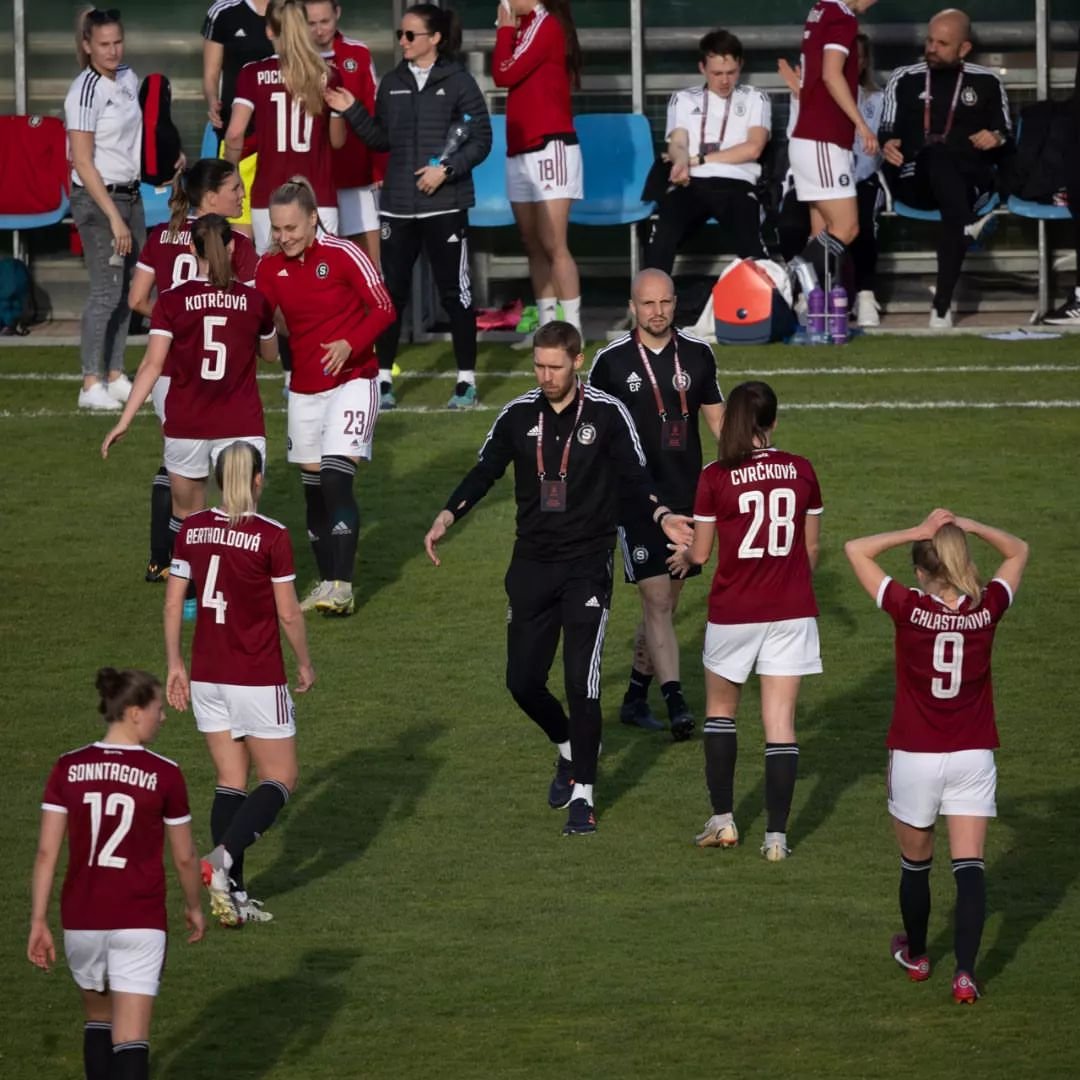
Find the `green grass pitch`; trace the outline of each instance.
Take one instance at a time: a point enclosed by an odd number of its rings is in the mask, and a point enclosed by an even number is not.
[[[742,1078],[1077,1077],[1080,756],[1074,731],[1077,681],[1080,385],[1076,338],[1047,342],[869,338],[840,349],[764,348],[717,353],[723,389],[752,375],[771,381],[782,401],[777,443],[814,461],[826,504],[818,593],[825,675],[806,680],[799,711],[800,775],[789,834],[795,855],[778,866],[762,861],[762,738],[753,687],[742,705],[736,811],[745,844],[735,852],[697,851],[690,839],[708,815],[699,739],[679,745],[616,723],[638,604],[632,588],[617,584],[604,666],[605,733],[595,837],[567,841],[545,800],[553,753],[504,691],[504,571],[512,544],[513,502],[507,479],[444,542],[441,569],[426,564],[421,537],[472,458],[499,405],[531,385],[528,353],[483,348],[479,384],[484,413],[437,412],[451,392],[447,345],[405,351],[398,412],[379,419],[375,461],[360,472],[359,610],[352,620],[308,623],[319,683],[298,705],[301,786],[277,825],[248,856],[249,883],[276,921],[183,943],[177,889],[171,891],[174,932],[151,1040],[157,1080],[357,1078]],[[159,588],[144,584],[149,486],[161,450],[155,422],[146,414],[107,463],[96,452],[110,420],[76,413],[75,349],[0,349],[2,716],[0,951],[6,992],[0,1025],[0,1075],[11,1080],[65,1080],[82,1076],[78,997],[63,962],[47,977],[25,961],[28,895],[42,784],[56,755],[97,736],[93,674],[104,663],[163,669]],[[912,523],[938,504],[986,519],[1029,539],[1033,554],[1022,589],[998,636],[994,675],[1000,723],[999,812],[987,848],[989,916],[978,970],[987,994],[973,1010],[950,1002],[952,884],[943,832],[933,875],[932,980],[910,985],[887,954],[895,930],[898,863],[884,803],[884,739],[892,695],[891,624],[857,588],[840,550],[848,536]],[[302,587],[312,578],[299,481],[284,461],[280,382],[266,379],[271,469],[263,509],[291,526]],[[180,762],[190,783],[198,842],[206,844],[213,774],[190,715],[170,714],[157,748]],[[688,701],[702,718],[701,648],[707,578],[690,584],[677,620]],[[979,549],[980,568],[993,571],[993,553]],[[906,575],[901,552],[888,565]]]

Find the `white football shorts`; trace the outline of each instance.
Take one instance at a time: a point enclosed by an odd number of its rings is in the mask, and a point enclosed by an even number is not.
[[[993,751],[988,749],[973,749],[948,753],[923,753],[890,749],[887,779],[889,814],[900,821],[917,828],[928,828],[934,824],[939,814],[949,816],[996,817],[996,765]]]
[[[378,189],[373,186],[338,189],[338,234],[346,237],[355,236],[380,229],[378,205]]]
[[[356,459],[370,460],[372,455],[372,441],[379,410],[380,396],[376,379],[359,378],[351,380],[332,389],[314,394],[302,394],[291,390],[288,403],[288,462],[302,464],[318,464],[324,456],[341,456]]]
[[[789,167],[793,176],[797,200],[801,202],[812,202],[851,198],[856,198],[854,153],[850,150],[844,149],[835,144],[793,137],[789,142]]]
[[[150,996],[157,996],[166,953],[166,933],[160,930],[143,928],[110,930],[64,930],[65,952],[73,979],[80,988],[100,992],[108,990]]]
[[[258,450],[262,459],[264,475],[266,470],[266,440],[264,436],[244,436],[239,435],[216,439],[189,439],[164,437],[164,463],[167,471],[189,479],[205,479],[210,475],[222,450],[236,441],[248,442]]]
[[[171,376],[160,375],[151,390],[151,400],[153,408],[161,423],[164,424],[166,415],[165,410],[166,400],[171,383]]]
[[[559,199],[583,199],[583,170],[581,148],[576,144],[569,145],[559,140],[553,140],[541,149],[508,157],[506,164],[506,181],[509,202],[528,203]]]
[[[262,686],[251,686],[191,681],[191,700],[198,730],[203,733],[228,731],[234,740],[249,737],[268,739],[281,739],[294,737],[296,733],[294,703],[286,685]]]
[[[822,673],[817,622],[813,616],[779,621],[741,624],[707,624],[703,657],[704,666],[710,671],[734,683],[743,684],[753,669],[758,675],[775,676],[798,676]]]
[[[253,240],[257,254],[261,256],[268,250],[271,240],[271,230],[269,208],[251,208],[251,219],[253,234]],[[318,209],[319,222],[324,232],[333,235],[339,235],[339,214],[338,207],[320,207]]]

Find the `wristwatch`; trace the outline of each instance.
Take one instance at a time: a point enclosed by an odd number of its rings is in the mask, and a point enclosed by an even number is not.
[[[701,166],[706,163],[706,156],[703,152],[698,154],[697,161],[697,165]]]

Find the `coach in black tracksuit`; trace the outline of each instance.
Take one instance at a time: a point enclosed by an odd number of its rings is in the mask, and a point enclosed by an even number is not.
[[[968,242],[977,235],[972,228],[980,216],[977,209],[994,186],[993,166],[1012,149],[1008,100],[1003,83],[993,71],[964,61],[971,49],[969,18],[961,12],[952,9],[932,18],[928,27],[924,61],[895,71],[887,86],[878,137],[884,154],[886,175],[896,199],[922,209],[941,209],[942,221],[938,244],[938,272],[930,327],[945,328],[951,325],[950,306]]]
[[[383,408],[394,408],[391,374],[415,262],[423,248],[428,256],[443,305],[449,317],[459,376],[448,406],[459,409],[475,405],[476,323],[472,300],[467,242],[469,209],[475,201],[471,172],[491,152],[491,126],[485,100],[475,80],[455,58],[461,45],[461,30],[455,14],[430,4],[417,4],[406,9],[398,32],[404,59],[378,83],[374,118],[349,94],[327,92],[327,102],[340,109],[357,135],[374,150],[390,152],[379,197],[381,226],[381,270],[399,317],[377,342]],[[445,155],[448,133],[467,116],[467,137],[457,150]]]
[[[539,387],[511,401],[501,410],[480,450],[478,462],[458,486],[424,538],[429,557],[439,566],[436,546],[451,525],[466,513],[514,463],[518,535],[505,581],[509,601],[507,685],[517,703],[560,749],[548,802],[555,809],[570,806],[565,835],[595,832],[593,795],[601,730],[600,665],[612,589],[612,555],[622,491],[633,490],[643,514],[651,514],[677,543],[690,536],[689,519],[672,514],[659,502],[632,419],[616,398],[581,383],[577,374],[583,361],[580,333],[569,323],[558,321],[543,326],[534,337],[534,365]],[[562,637],[569,716],[546,685],[561,633]]]

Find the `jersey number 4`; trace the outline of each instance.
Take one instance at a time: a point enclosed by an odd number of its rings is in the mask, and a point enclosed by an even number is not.
[[[270,98],[276,110],[277,152],[282,153],[289,151],[305,153],[310,151],[313,119],[303,108],[300,102],[296,100],[288,102],[286,92],[278,91],[271,94]]]
[[[209,561],[207,575],[202,592],[201,599],[202,605],[215,611],[215,623],[221,625],[225,623],[225,617],[228,604],[222,591],[216,590],[221,558],[219,554],[213,554]]]
[[[790,553],[795,537],[796,494],[792,489],[776,488],[766,493],[756,490],[744,491],[739,497],[738,507],[741,514],[753,514],[752,520],[739,546],[738,555],[739,559],[760,559],[766,555],[782,558]],[[766,546],[760,546],[761,533],[767,522]]]
[[[98,841],[100,836],[103,813],[103,796],[101,792],[89,791],[84,794],[83,803],[89,805],[91,818],[91,840],[88,864],[105,868],[124,869],[127,863],[126,857],[115,856],[114,852],[130,830],[133,823],[136,805],[133,796],[116,792],[110,794],[104,802],[104,815],[110,817],[119,816],[119,821],[98,852]]]

